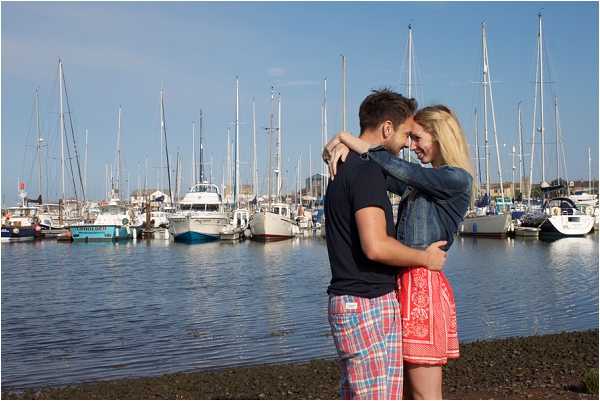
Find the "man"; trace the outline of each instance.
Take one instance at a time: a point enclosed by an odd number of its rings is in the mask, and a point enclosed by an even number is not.
[[[332,275],[331,283],[328,289],[329,299],[328,316],[341,365],[341,396],[345,399],[401,399],[403,380],[402,331],[400,309],[395,292],[395,275],[398,271],[394,266],[427,266],[433,270],[441,270],[447,255],[438,248],[446,242],[438,242],[423,250],[408,248],[396,240],[391,205],[386,193],[386,182],[382,169],[373,162],[361,159],[358,154],[351,152],[344,163],[338,166],[336,178],[328,184],[325,207],[327,245]],[[383,145],[392,152],[398,153],[405,145],[417,103],[389,90],[375,91],[362,102],[359,112],[361,133],[360,138],[374,145]]]

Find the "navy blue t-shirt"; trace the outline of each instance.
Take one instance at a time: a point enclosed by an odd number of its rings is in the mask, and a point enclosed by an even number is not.
[[[398,269],[369,260],[363,252],[354,213],[365,207],[380,207],[385,213],[387,235],[395,238],[392,209],[386,190],[386,180],[381,168],[374,162],[361,159],[358,154],[351,151],[344,163],[339,163],[335,179],[329,182],[326,194],[325,209],[326,238],[332,276],[327,292],[331,295],[351,295],[368,298],[378,297],[395,290],[395,275]]]

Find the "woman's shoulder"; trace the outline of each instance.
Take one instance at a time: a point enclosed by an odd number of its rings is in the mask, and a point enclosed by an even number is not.
[[[464,180],[464,181],[469,183],[469,185],[473,178],[471,174],[466,170],[460,167],[455,166],[443,165],[438,168],[442,169],[450,175],[456,178],[457,179]]]

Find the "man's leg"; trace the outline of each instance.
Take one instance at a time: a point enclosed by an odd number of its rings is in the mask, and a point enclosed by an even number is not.
[[[388,366],[387,371],[388,392],[387,399],[396,399],[398,400],[403,398],[404,377],[403,367],[402,336],[402,324],[400,307],[395,294],[386,303],[386,307],[384,310],[384,326],[386,334],[386,340],[387,362]]]
[[[388,399],[387,379],[388,369],[386,346],[382,328],[382,298],[371,299],[348,296],[331,296],[329,304],[329,320],[334,340],[340,361],[341,373],[341,399]]]

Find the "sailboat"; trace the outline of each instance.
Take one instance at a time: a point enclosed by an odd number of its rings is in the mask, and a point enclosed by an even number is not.
[[[463,235],[498,237],[505,237],[511,228],[512,223],[511,214],[502,207],[505,201],[502,177],[502,173],[497,134],[489,62],[488,58],[487,37],[485,23],[482,23],[482,56],[483,76],[482,80],[484,107],[484,145],[485,159],[486,191],[484,196],[478,200],[477,208],[468,214],[459,228],[459,232]],[[496,147],[497,163],[501,196],[495,199],[495,207],[492,207],[490,196],[489,155],[488,136],[488,97],[489,95],[490,108],[492,119],[492,125]]]
[[[100,206],[100,211],[93,224],[77,224],[70,226],[69,230],[74,241],[82,241],[105,240],[115,241],[126,240],[137,238],[138,228],[141,224],[138,218],[120,199],[121,189],[121,154],[120,150],[121,130],[121,108],[119,105],[118,114],[117,145],[116,160],[117,177],[111,192],[111,198],[107,205]]]
[[[545,199],[543,210],[539,212],[530,211],[524,218],[523,226],[538,227],[540,237],[549,236],[582,236],[590,232],[594,227],[594,217],[578,210],[574,201],[568,197],[556,197],[548,199],[546,195],[561,189],[559,146],[560,146],[560,127],[558,115],[558,101],[555,96],[555,117],[557,161],[557,185],[551,186],[546,181],[545,161],[544,118],[544,83],[544,72],[543,63],[544,59],[543,42],[543,26],[542,13],[538,14],[537,56],[538,64],[536,70],[536,87],[532,134],[532,143],[528,199],[531,204],[531,193],[533,178],[533,167],[536,133],[535,125],[537,106],[537,96],[539,91],[540,118],[541,156],[541,187]]]
[[[233,210],[231,220],[221,231],[221,239],[226,240],[238,240],[244,238],[244,233],[248,227],[250,213],[248,209],[240,207],[240,170],[239,166],[240,164],[239,127],[240,123],[239,118],[239,78],[236,76],[235,95],[235,119],[234,123],[235,129],[234,166],[233,182]],[[255,126],[254,121],[252,126]]]
[[[268,203],[266,207],[263,207],[252,216],[249,223],[252,235],[252,239],[263,241],[281,240],[293,237],[298,232],[298,227],[295,221],[292,217],[290,207],[288,204],[280,202],[281,178],[281,105],[281,100],[280,95],[277,100],[278,108],[278,128],[274,127],[274,121],[275,95],[272,87],[271,96],[272,109],[270,115],[269,138],[269,144],[268,148],[269,154],[268,181]],[[272,160],[271,147],[273,132],[277,131],[276,158],[276,169],[272,170]],[[274,171],[276,178],[276,198],[277,202],[273,202],[272,191],[272,177]]]

